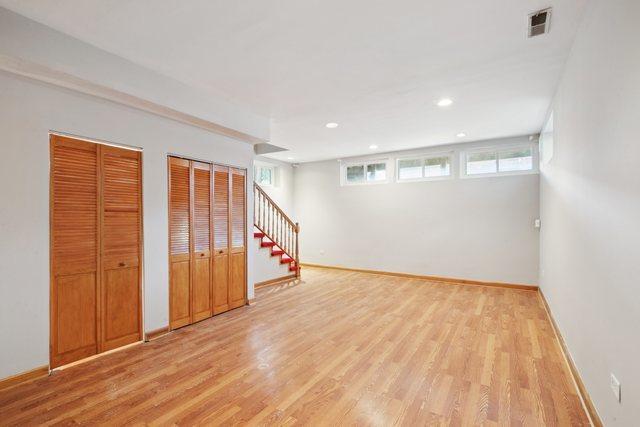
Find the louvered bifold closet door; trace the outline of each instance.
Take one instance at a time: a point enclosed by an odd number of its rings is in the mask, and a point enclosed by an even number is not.
[[[190,251],[191,245],[191,230],[190,203],[191,199],[190,178],[190,164],[189,160],[169,157],[169,183],[170,261],[170,328],[174,329],[191,323],[191,279]]]
[[[214,295],[214,314],[224,312],[230,309],[229,300],[229,247],[230,239],[229,216],[229,197],[230,193],[229,188],[230,184],[229,173],[229,168],[217,165],[214,165],[214,192],[213,213],[214,235],[214,259],[213,263],[214,269],[213,281]]]
[[[141,211],[142,207],[141,168],[141,152],[103,145],[99,147],[101,162],[102,213],[101,220],[101,296],[100,300],[101,314],[101,351],[106,351],[142,340],[141,312],[141,244],[142,236]]]
[[[246,303],[246,219],[245,213],[246,209],[246,187],[245,170],[231,169],[231,267],[231,277],[229,294],[230,302],[230,308],[240,307]]]
[[[98,193],[98,152],[95,144],[52,135],[50,147],[51,162],[50,211],[51,258],[50,361],[52,368],[98,353],[97,308],[99,274]]]
[[[212,201],[212,187],[211,164],[195,162],[191,162],[192,168],[193,193],[192,226],[193,243],[192,258],[192,321],[195,322],[212,316],[213,312],[212,289],[212,260],[211,253],[212,231],[211,223]]]

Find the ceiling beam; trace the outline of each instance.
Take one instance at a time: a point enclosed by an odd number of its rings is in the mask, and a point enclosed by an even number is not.
[[[181,111],[105,86],[34,62],[6,55],[0,53],[0,70],[79,92],[118,103],[196,127],[240,141],[252,144],[261,144],[269,141],[248,134]]]

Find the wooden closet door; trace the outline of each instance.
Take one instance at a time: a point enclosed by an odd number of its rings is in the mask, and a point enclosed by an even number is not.
[[[229,310],[229,246],[230,238],[229,215],[229,187],[230,183],[229,174],[229,168],[221,166],[214,165],[214,192],[213,213],[214,235],[214,254],[213,258],[214,274],[213,280],[214,296],[214,315]]]
[[[106,351],[142,340],[141,303],[141,242],[142,238],[141,209],[142,202],[141,173],[141,152],[103,145],[98,147],[101,161],[101,188],[102,192],[101,215],[101,294],[100,302],[101,314],[101,342],[100,351]]]
[[[245,171],[235,169],[231,169],[231,263],[231,278],[229,294],[230,304],[230,308],[235,308],[244,305],[246,301],[246,217],[245,213],[246,207],[246,194]]]
[[[213,312],[212,289],[212,277],[211,273],[212,267],[211,249],[212,233],[211,223],[212,203],[212,186],[211,165],[206,163],[191,162],[192,168],[193,193],[192,226],[193,243],[192,258],[192,321],[195,322],[212,316]]]
[[[50,228],[51,284],[50,329],[50,362],[52,368],[98,353],[97,322],[97,304],[99,284],[99,258],[98,209],[99,205],[98,190],[98,152],[95,144],[52,135],[50,139]]]
[[[190,202],[191,198],[190,183],[190,165],[188,160],[169,157],[169,194],[170,260],[170,328],[175,329],[191,323],[191,282],[190,278],[191,274],[190,252],[191,242],[191,233]]]

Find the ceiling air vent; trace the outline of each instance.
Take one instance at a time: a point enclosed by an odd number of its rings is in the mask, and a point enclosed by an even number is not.
[[[529,15],[529,19],[528,36],[529,38],[545,34],[549,32],[551,15],[551,8],[547,8],[533,13]]]

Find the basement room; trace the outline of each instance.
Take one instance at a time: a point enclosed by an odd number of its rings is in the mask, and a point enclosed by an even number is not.
[[[407,426],[640,426],[640,284],[640,176],[636,160],[640,158],[640,0],[401,0],[279,0],[0,0],[0,265],[0,426],[72,425]]]

